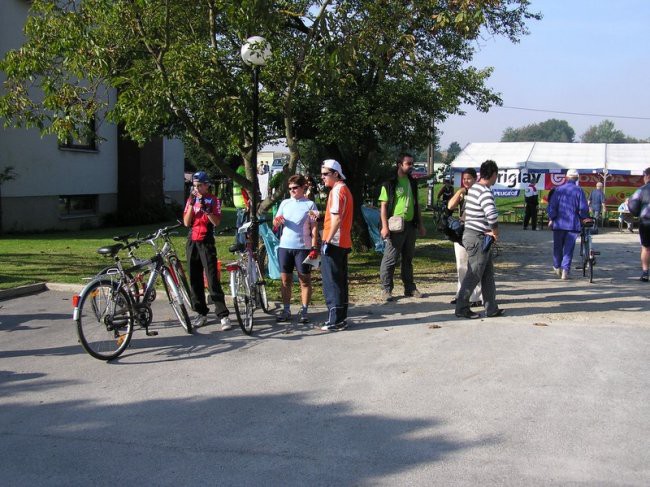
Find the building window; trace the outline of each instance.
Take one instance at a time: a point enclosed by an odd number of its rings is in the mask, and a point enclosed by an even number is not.
[[[58,212],[60,217],[70,217],[96,215],[97,207],[97,195],[61,195],[59,197]]]
[[[59,144],[59,148],[63,149],[78,150],[85,150],[96,151],[97,149],[96,122],[94,116],[87,124],[80,126],[77,131],[78,132],[77,136],[69,135],[66,140]]]

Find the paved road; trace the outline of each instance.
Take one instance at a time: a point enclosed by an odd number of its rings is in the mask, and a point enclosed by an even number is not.
[[[122,358],[109,364],[90,358],[77,343],[68,292],[52,291],[0,302],[0,475],[3,485],[307,485],[650,485],[650,334],[648,297],[650,286],[637,282],[638,248],[636,236],[614,233],[597,236],[596,243],[602,251],[594,285],[578,278],[564,283],[548,272],[550,232],[524,232],[513,228],[504,233],[504,265],[498,276],[498,292],[507,317],[474,321],[455,320],[447,303],[453,294],[452,282],[431,286],[422,300],[404,299],[387,306],[354,306],[354,327],[331,335],[306,327],[294,327],[291,333],[262,316],[255,337],[246,337],[238,330],[220,332],[214,324],[191,336],[185,335],[161,299],[154,308],[159,336],[149,338],[138,332]]]

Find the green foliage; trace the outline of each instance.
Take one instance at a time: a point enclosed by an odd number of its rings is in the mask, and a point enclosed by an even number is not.
[[[615,129],[614,123],[609,120],[603,120],[599,125],[590,126],[581,138],[582,142],[587,143],[637,143],[641,141],[634,138],[626,136],[622,131]]]
[[[272,58],[260,72],[261,99],[260,144],[284,136],[291,153],[290,172],[295,172],[300,155],[299,141],[313,141],[318,153],[341,159],[349,174],[348,182],[356,197],[361,194],[365,176],[384,160],[384,146],[415,150],[429,144],[431,121],[442,121],[466,102],[485,112],[501,98],[486,86],[491,70],[471,67],[475,39],[481,34],[505,36],[514,41],[526,33],[525,21],[542,17],[529,11],[529,0],[417,0],[409,2],[358,0],[344,2],[305,0],[242,0],[176,1],[148,0],[126,1],[104,0],[34,0],[25,30],[27,41],[22,48],[9,52],[0,65],[6,76],[5,95],[0,98],[0,113],[6,124],[34,127],[63,139],[94,117],[123,124],[132,139],[141,143],[155,136],[180,136],[194,152],[193,161],[209,164],[250,189],[256,170],[251,163],[252,70],[240,60],[240,47],[249,35],[262,35],[272,44]],[[240,154],[246,161],[246,180],[223,162],[224,154]]]
[[[569,125],[567,121],[554,119],[550,119],[540,123],[528,125],[517,129],[511,128],[507,128],[504,132],[500,142],[574,142],[575,130]]]

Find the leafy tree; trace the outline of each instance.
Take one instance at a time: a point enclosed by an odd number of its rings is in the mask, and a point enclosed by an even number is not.
[[[575,130],[564,120],[550,119],[541,123],[528,125],[517,129],[508,127],[504,132],[501,139],[502,142],[574,142]]]
[[[447,150],[447,155],[445,159],[445,163],[447,164],[451,164],[451,163],[462,150],[459,143],[455,141],[451,143],[450,144]]]
[[[123,125],[132,140],[142,143],[155,136],[180,136],[187,144],[197,146],[218,170],[249,188],[257,169],[251,166],[252,73],[240,60],[239,49],[246,38],[254,34],[265,36],[272,46],[273,57],[261,72],[261,144],[280,136],[285,138],[290,151],[290,173],[294,173],[300,154],[300,141],[312,141],[320,153],[342,160],[356,201],[360,202],[365,175],[384,159],[385,147],[421,147],[426,145],[431,122],[459,112],[461,103],[472,104],[484,112],[501,99],[485,85],[492,69],[476,69],[470,65],[474,52],[473,42],[480,34],[503,35],[516,42],[526,32],[525,21],[542,17],[529,11],[529,0],[415,0],[410,2],[310,0],[206,0],[200,3],[193,0],[34,0],[25,29],[27,41],[22,48],[8,53],[0,66],[7,76],[5,97],[0,98],[0,114],[8,124],[37,127],[43,132],[64,138],[95,116]],[[223,154],[241,154],[247,162],[246,179],[240,177],[223,161]]]
[[[613,121],[608,120],[603,120],[600,124],[589,127],[585,133],[581,137],[582,142],[587,143],[634,143],[639,141],[626,135],[622,131],[615,129]]]

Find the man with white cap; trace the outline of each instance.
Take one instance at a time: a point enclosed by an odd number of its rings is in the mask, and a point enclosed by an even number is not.
[[[553,271],[564,280],[569,278],[575,243],[581,229],[582,221],[589,218],[589,207],[584,192],[577,184],[580,174],[574,169],[569,169],[566,174],[565,183],[556,189],[547,209],[549,224],[553,231]]]
[[[324,185],[331,189],[327,202],[324,218],[324,227],[322,236],[321,261],[321,274],[323,286],[323,292],[328,310],[328,320],[321,325],[322,331],[338,331],[347,328],[348,294],[348,255],[352,248],[351,232],[353,217],[353,199],[350,191],[344,182],[345,178],[340,163],[333,159],[326,159],[321,166],[321,177]]]

